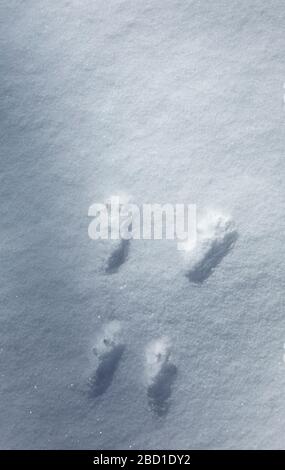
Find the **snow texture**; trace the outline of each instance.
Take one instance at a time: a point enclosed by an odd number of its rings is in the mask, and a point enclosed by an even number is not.
[[[0,6],[1,127],[0,224],[0,449],[182,449],[285,448],[284,279],[284,201],[285,160],[284,156],[285,0],[89,0],[58,0],[53,2],[2,0]],[[90,240],[88,207],[120,193],[130,195],[137,206],[146,203],[196,204],[199,229],[196,251],[178,252],[175,240],[133,240],[129,243]]]

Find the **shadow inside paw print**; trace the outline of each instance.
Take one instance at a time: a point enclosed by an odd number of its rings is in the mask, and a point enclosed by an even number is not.
[[[112,383],[115,373],[117,369],[125,348],[125,346],[120,344],[114,346],[114,347],[100,356],[98,366],[93,376],[89,379],[90,393],[91,397],[96,397],[101,395],[106,392],[106,391]]]
[[[227,234],[223,239],[218,241],[214,241],[205,253],[203,257],[186,273],[186,277],[190,280],[189,281],[197,284],[201,284],[210,277],[214,270],[222,261],[225,256],[227,256],[232,249],[238,237],[237,232],[232,232]]]
[[[159,373],[151,385],[149,385],[147,392],[149,404],[153,411],[159,416],[166,415],[169,409],[169,399],[171,395],[173,383],[177,375],[177,368],[173,363],[166,362],[162,367]]]
[[[114,250],[111,254],[107,261],[107,264],[105,268],[105,272],[108,274],[113,274],[117,272],[121,266],[121,265],[125,263],[127,259],[129,254],[130,244],[130,240],[126,240],[122,239],[123,240],[120,240],[119,244]]]

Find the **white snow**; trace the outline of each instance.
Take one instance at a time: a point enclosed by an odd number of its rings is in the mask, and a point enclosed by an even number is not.
[[[0,319],[0,448],[101,449],[284,448],[285,444],[284,284],[284,166],[285,0],[135,0],[59,0],[52,2],[2,0],[0,7],[1,72],[0,275],[1,314]],[[132,240],[130,244],[97,242],[88,238],[88,209],[93,203],[105,201],[112,194],[131,194],[134,203],[197,204],[197,217],[202,225],[196,253],[179,252],[174,241]],[[122,325],[115,335],[113,325]]]
[[[211,210],[197,224],[197,243],[193,245],[192,240],[187,250],[187,241],[184,246],[187,269],[186,273],[189,280],[195,283],[202,283],[210,276],[215,268],[219,265],[222,260],[230,251],[233,247],[238,235],[233,221],[230,218]]]

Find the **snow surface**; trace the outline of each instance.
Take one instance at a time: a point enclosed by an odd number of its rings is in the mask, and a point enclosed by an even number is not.
[[[285,448],[284,279],[284,148],[285,4],[283,0],[108,0],[58,0],[53,2],[2,0],[0,6],[1,30],[1,186],[0,291],[1,305],[0,346],[0,448],[81,449]],[[136,203],[175,203],[197,204],[200,221],[206,213],[222,214],[222,229],[214,222],[211,236],[205,238],[198,271],[172,241],[131,241],[114,253],[109,243],[97,242],[88,238],[88,207],[119,192],[131,194]],[[230,216],[236,228],[225,230]]]

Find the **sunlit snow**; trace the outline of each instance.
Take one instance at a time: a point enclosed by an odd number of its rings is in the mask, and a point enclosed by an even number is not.
[[[0,7],[1,25],[1,149],[0,200],[1,222],[0,253],[0,388],[0,449],[180,449],[285,448],[284,279],[284,160],[285,0],[74,0],[40,1],[2,0]],[[143,203],[197,204],[198,242],[195,250],[179,251],[174,240],[92,240],[88,234],[91,204],[106,202],[111,195],[131,195],[131,200],[140,207]]]

